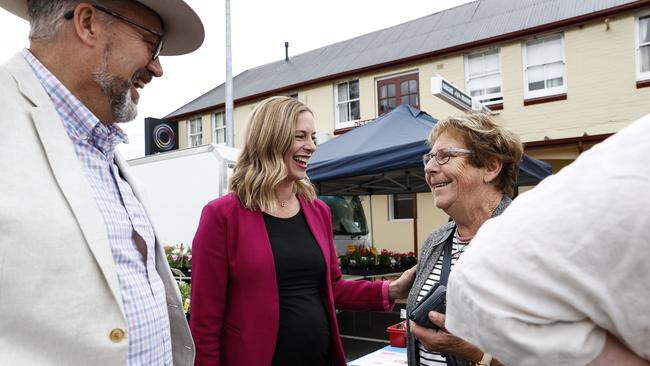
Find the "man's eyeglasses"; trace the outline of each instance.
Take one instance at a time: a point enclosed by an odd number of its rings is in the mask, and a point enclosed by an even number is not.
[[[436,163],[439,165],[443,165],[449,162],[450,158],[458,156],[455,154],[470,154],[474,153],[470,150],[464,149],[463,148],[449,147],[450,148],[441,149],[434,153],[427,153],[422,156],[423,164],[426,166],[430,160],[435,158]]]
[[[137,22],[127,18],[121,15],[99,5],[93,4],[92,6],[96,9],[100,11],[110,15],[124,22],[141,29],[154,35],[157,37],[157,41],[154,45],[152,53],[152,61],[156,60],[159,56],[162,50],[164,42],[163,38],[164,36],[163,34],[152,30],[145,26]],[[64,18],[68,20],[72,19],[74,15],[74,10],[70,10],[64,14]]]

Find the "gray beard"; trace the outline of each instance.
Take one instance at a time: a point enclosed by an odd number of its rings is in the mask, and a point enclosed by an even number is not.
[[[107,54],[104,59],[98,70],[93,73],[93,80],[98,84],[102,91],[110,100],[111,109],[115,123],[124,122],[128,122],[134,120],[137,115],[137,104],[131,99],[131,86],[132,84],[130,80],[125,80],[117,76],[110,74],[107,70]]]

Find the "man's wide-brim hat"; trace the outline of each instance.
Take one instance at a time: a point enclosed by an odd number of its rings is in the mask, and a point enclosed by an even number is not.
[[[180,55],[192,52],[200,47],[203,42],[205,34],[203,25],[199,17],[188,4],[181,0],[134,0],[144,5],[152,10],[160,16],[164,25],[165,42],[161,55]],[[24,19],[28,20],[27,4],[28,0],[0,0],[0,6],[10,12]]]

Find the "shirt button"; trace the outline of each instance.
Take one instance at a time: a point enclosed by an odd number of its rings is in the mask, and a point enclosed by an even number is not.
[[[125,331],[123,329],[119,328],[114,328],[116,329],[111,330],[110,334],[110,338],[112,342],[117,343],[122,341],[125,335]]]

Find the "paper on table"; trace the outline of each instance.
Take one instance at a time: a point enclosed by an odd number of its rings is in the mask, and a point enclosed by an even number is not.
[[[348,366],[400,366],[407,365],[407,356],[405,348],[398,348],[387,346],[383,348],[360,358],[349,363]]]

